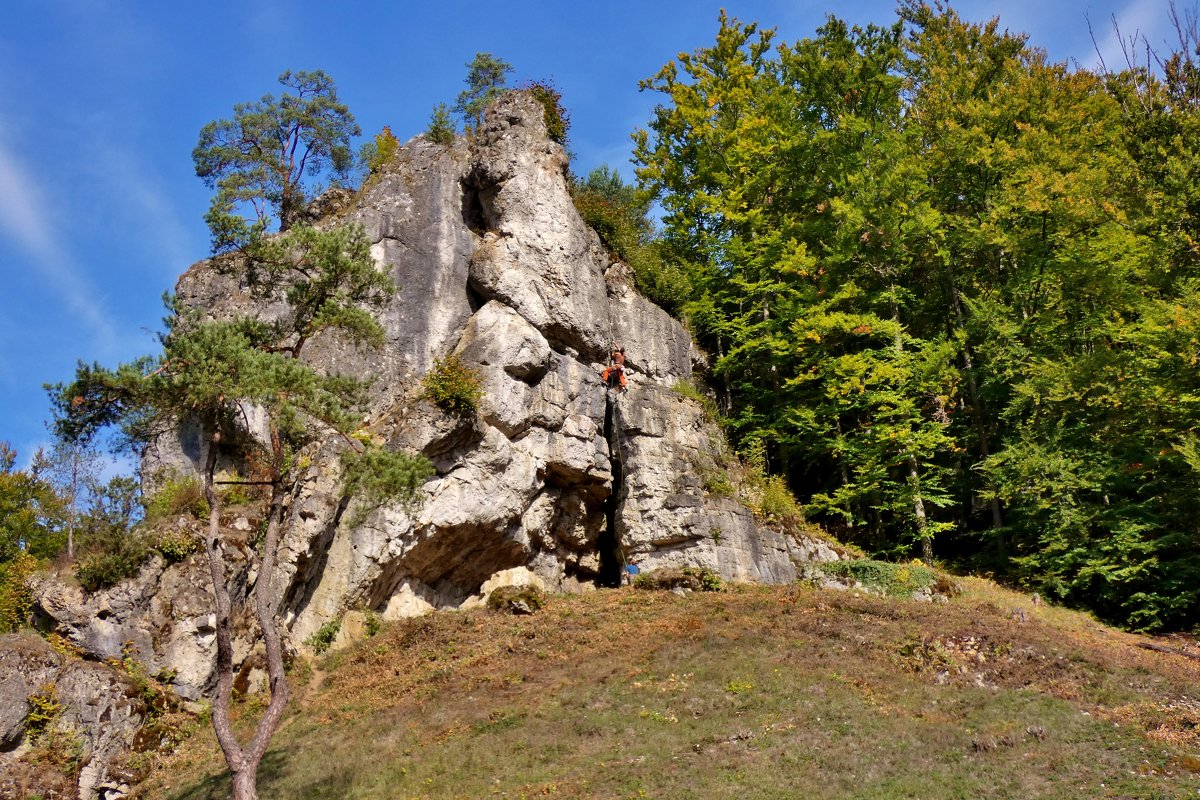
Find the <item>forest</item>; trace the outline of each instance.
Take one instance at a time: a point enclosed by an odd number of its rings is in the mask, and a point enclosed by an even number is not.
[[[934,560],[1002,580],[1136,630],[1182,629],[1200,623],[1200,393],[1200,76],[1196,19],[1173,11],[1178,47],[1164,53],[1130,36],[1125,63],[1090,69],[1058,62],[997,22],[971,23],[945,7],[905,2],[891,26],[852,27],[832,16],[813,38],[776,43],[773,31],[722,15],[715,43],[669,63],[641,84],[660,100],[646,128],[635,133],[636,191],[604,172],[579,183],[583,214],[634,267],[642,290],[682,317],[711,357],[711,378],[731,437],[739,451],[785,477],[812,520],[882,558]],[[656,202],[662,217],[656,233],[643,218]]]
[[[633,267],[640,290],[683,320],[709,356],[708,380],[733,445],[749,463],[785,479],[811,521],[878,558],[936,563],[997,579],[1137,631],[1180,630],[1200,625],[1200,130],[1200,37],[1194,15],[1173,12],[1178,42],[1169,53],[1130,37],[1123,62],[1094,69],[1052,61],[1022,35],[993,22],[971,23],[946,6],[905,1],[892,24],[854,27],[832,16],[810,39],[778,43],[772,30],[722,14],[714,43],[673,60],[641,84],[659,103],[634,138],[635,186],[606,168],[571,178],[576,206],[610,249]],[[0,619],[23,619],[29,597],[17,589],[35,564],[83,541],[80,563],[109,580],[94,551],[117,550],[122,570],[143,556],[120,536],[138,516],[126,483],[95,490],[91,512],[80,509],[79,466],[58,452],[58,496],[48,467],[19,472],[13,451],[0,448]],[[509,65],[482,53],[488,73],[466,100],[491,98],[503,83]],[[427,135],[438,141],[455,132],[440,105]],[[468,128],[481,110],[460,98],[458,110]]]

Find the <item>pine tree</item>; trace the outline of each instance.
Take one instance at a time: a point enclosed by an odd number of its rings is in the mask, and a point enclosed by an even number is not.
[[[286,524],[285,508],[304,474],[302,454],[333,436],[343,443],[348,477],[344,490],[366,503],[412,499],[431,470],[425,459],[360,443],[350,435],[361,423],[362,381],[319,372],[303,360],[305,345],[327,329],[350,341],[379,346],[384,332],[369,310],[381,307],[393,293],[391,279],[376,268],[361,228],[345,227],[322,231],[300,225],[280,236],[254,242],[243,259],[227,260],[224,269],[238,269],[240,276],[263,301],[285,302],[286,311],[271,323],[243,317],[208,322],[196,312],[172,302],[161,354],[112,369],[81,366],[72,385],[56,387],[57,431],[70,441],[85,441],[105,425],[120,424],[134,441],[145,443],[185,418],[199,422],[206,445],[201,473],[209,514],[205,547],[216,603],[217,687],[213,702],[213,724],[233,777],[235,799],[255,798],[257,768],[288,702],[281,633],[276,618],[282,587],[274,585],[278,545]],[[233,685],[232,608],[219,525],[223,502],[217,490],[217,463],[223,452],[250,471],[238,479],[268,486],[267,521],[254,595],[255,611],[265,644],[271,699],[250,743],[242,745],[233,732],[229,712]],[[248,431],[244,421],[248,408],[258,409],[269,420],[265,440]]]
[[[193,155],[197,175],[210,187],[217,190],[206,218],[212,233],[214,254],[236,249],[277,223],[279,230],[286,230],[298,221],[307,199],[306,179],[316,176],[346,177],[354,161],[349,139],[361,132],[348,108],[340,102],[332,79],[320,70],[312,72],[283,72],[278,82],[289,90],[277,98],[269,94],[256,102],[235,105],[232,118],[214,121],[203,127]],[[248,221],[241,212],[248,206],[254,219]]]

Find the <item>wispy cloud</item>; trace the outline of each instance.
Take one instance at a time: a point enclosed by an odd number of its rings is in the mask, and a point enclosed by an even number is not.
[[[32,260],[32,265],[46,282],[62,299],[65,306],[87,327],[103,349],[111,348],[117,338],[113,325],[103,313],[94,288],[90,286],[61,244],[51,224],[52,217],[48,205],[27,168],[4,142],[0,140],[0,230],[18,244]]]
[[[1127,56],[1137,64],[1145,66],[1147,45],[1162,56],[1174,46],[1169,37],[1171,24],[1167,5],[1161,0],[1133,0],[1109,15],[1099,18],[1094,15],[1089,18],[1099,57],[1110,70],[1117,71],[1128,67]]]

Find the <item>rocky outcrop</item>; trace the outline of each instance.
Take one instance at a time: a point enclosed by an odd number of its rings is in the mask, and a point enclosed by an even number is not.
[[[50,578],[40,579],[33,585],[39,612],[45,627],[51,627],[81,651],[96,659],[117,659],[127,655],[137,658],[146,674],[170,673],[172,689],[184,699],[199,700],[210,681],[216,652],[213,603],[208,572],[198,555],[168,568],[162,557],[155,556],[143,566],[138,575],[107,590],[87,594],[76,584]],[[231,564],[235,583],[242,583],[245,570]],[[245,656],[250,644],[243,639],[238,642],[240,658]]]
[[[45,640],[29,635],[0,635],[0,796],[17,796],[19,777],[35,784],[21,788],[37,795],[38,774],[22,775],[20,757],[29,749],[50,740],[55,747],[73,750],[70,756],[78,761],[78,797],[82,800],[116,800],[129,792],[129,779],[120,766],[147,720],[147,711],[129,677],[105,665],[61,656]],[[39,743],[30,741],[25,727],[36,695],[42,697]]]
[[[635,291],[628,268],[613,259],[574,210],[566,179],[564,150],[546,136],[542,107],[525,93],[510,93],[491,108],[476,135],[447,147],[415,138],[356,195],[331,197],[318,224],[361,224],[379,265],[391,272],[399,289],[382,316],[388,343],[378,351],[348,346],[331,336],[314,338],[305,353],[320,369],[373,377],[368,433],[392,447],[424,452],[436,469],[417,508],[363,509],[340,491],[340,442],[331,440],[313,452],[301,488],[292,501],[276,581],[284,587],[282,613],[294,642],[301,642],[329,620],[357,608],[394,618],[478,601],[482,588],[495,574],[525,569],[552,591],[574,591],[617,582],[623,559],[637,559],[644,569],[661,565],[710,567],[727,580],[790,581],[804,559],[832,557],[831,551],[758,524],[751,513],[730,499],[707,496],[696,467],[722,448],[719,431],[697,404],[672,390],[704,362],[682,325]],[[192,698],[208,686],[212,646],[206,591],[193,566],[154,564],[124,588],[88,598],[62,586],[39,590],[41,609],[84,648],[107,655],[122,641],[135,641],[151,669],[169,665],[178,670],[177,690]],[[176,287],[179,299],[214,316],[279,313],[205,261],[190,268]],[[437,360],[453,353],[479,374],[483,393],[476,414],[449,415],[422,398],[419,382]],[[145,472],[195,471],[204,457],[197,433],[184,421],[175,435],[164,437],[146,454]],[[625,346],[631,375],[627,394],[608,396],[598,377],[614,340]],[[235,568],[230,575],[244,590],[255,576]],[[238,653],[248,654],[254,628],[247,626]]]

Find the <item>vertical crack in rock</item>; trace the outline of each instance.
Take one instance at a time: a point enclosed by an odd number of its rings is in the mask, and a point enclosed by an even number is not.
[[[604,435],[609,447],[610,467],[612,477],[610,494],[605,502],[605,527],[597,539],[597,548],[600,564],[598,582],[601,586],[616,587],[620,585],[623,562],[620,549],[620,541],[617,530],[617,513],[624,489],[623,459],[620,439],[619,406],[611,391],[606,389],[606,399]]]
[[[462,190],[462,219],[469,229],[481,236],[496,227],[496,215],[493,204],[500,187],[477,167],[461,180]]]

